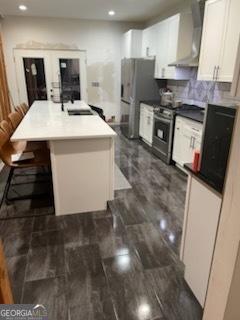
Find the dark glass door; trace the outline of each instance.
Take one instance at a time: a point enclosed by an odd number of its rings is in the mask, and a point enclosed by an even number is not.
[[[170,131],[171,121],[169,120],[162,119],[155,117],[154,134],[154,138],[156,139],[160,142],[164,144],[168,144],[169,143]]]
[[[80,70],[79,59],[60,58],[59,61],[60,73],[62,88],[63,93],[63,97],[69,100],[72,98],[72,99],[77,100],[81,100],[80,83]]]
[[[220,106],[208,105],[207,113],[206,117],[204,134],[202,151],[201,166],[200,172],[218,191],[222,192],[224,184],[229,155],[236,112],[235,108]]]
[[[45,74],[44,59],[42,58],[23,58],[24,69],[26,84],[27,91],[28,101],[29,106],[31,106],[34,101],[37,100],[47,100],[47,96],[46,79]]]
[[[172,120],[159,117],[155,116],[154,118],[154,122],[153,143],[153,152],[164,161],[167,163],[170,163],[171,155],[172,136],[173,130],[173,122]]]

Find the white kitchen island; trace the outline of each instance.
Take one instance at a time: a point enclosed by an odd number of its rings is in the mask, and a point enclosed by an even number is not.
[[[65,104],[65,111],[61,112],[61,105],[48,101],[35,101],[26,115],[12,136],[10,140],[15,141],[25,140],[30,141],[48,141],[50,150],[54,194],[55,214],[60,215],[102,210],[106,210],[107,201],[114,199],[114,138],[117,134],[97,115],[86,115],[70,116],[67,111],[68,108],[80,109],[85,108],[79,100],[73,104],[69,103]]]

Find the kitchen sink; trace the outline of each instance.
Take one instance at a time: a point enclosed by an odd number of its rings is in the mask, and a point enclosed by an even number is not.
[[[90,110],[84,110],[74,109],[70,109],[72,110],[68,110],[68,114],[69,116],[73,116],[88,115],[93,115],[92,111]]]

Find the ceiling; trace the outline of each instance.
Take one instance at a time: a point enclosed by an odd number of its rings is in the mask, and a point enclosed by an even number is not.
[[[186,0],[0,0],[0,13],[5,16],[10,15],[32,16],[47,17],[77,18],[84,19],[109,20],[124,21],[135,21],[144,22],[153,18],[185,1]],[[21,12],[18,7],[21,3],[28,7],[28,11]],[[117,14],[111,18],[108,14],[108,10],[114,10]]]

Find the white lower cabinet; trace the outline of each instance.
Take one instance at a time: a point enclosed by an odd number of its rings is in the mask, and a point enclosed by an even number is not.
[[[140,117],[139,134],[140,136],[147,144],[152,145],[153,130],[154,120],[154,116],[153,107],[145,104],[141,104],[140,107]]]
[[[221,196],[213,191],[202,182],[193,176],[191,174],[189,177],[185,211],[184,226],[181,253],[181,259],[185,266],[185,271],[184,275],[185,279],[195,295],[202,307],[204,307],[208,284],[212,261],[213,256],[218,225],[222,201]]]
[[[201,146],[202,134],[202,130],[203,126],[202,124],[192,120],[186,119],[180,116],[177,116],[176,119],[174,135],[173,154],[172,158],[178,165],[182,166],[186,163],[191,163],[193,160],[193,155],[195,150],[199,150]]]

